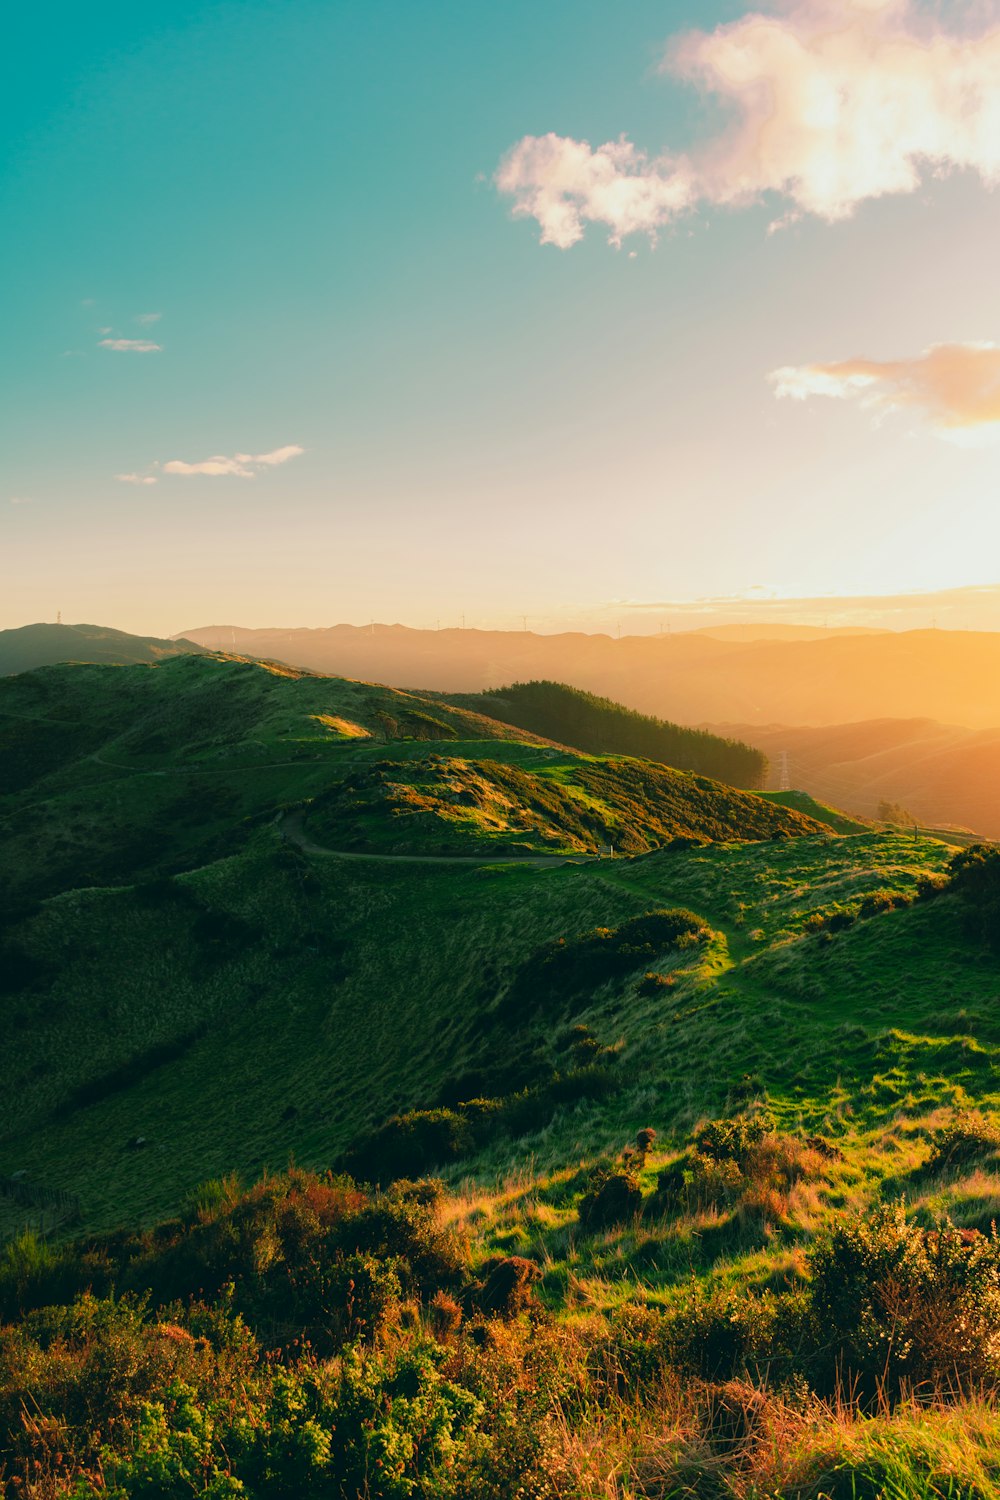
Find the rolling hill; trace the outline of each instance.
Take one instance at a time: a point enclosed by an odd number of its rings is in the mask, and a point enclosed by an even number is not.
[[[534,734],[474,712],[393,689],[233,657],[183,654],[152,667],[51,666],[0,681],[0,765],[5,797],[6,889],[34,897],[81,883],[99,884],[168,873],[231,850],[283,807],[327,794],[327,809],[341,808],[347,847],[359,848],[349,777],[371,788],[389,778],[418,804],[431,751],[446,745],[451,762],[490,760],[493,780],[508,778],[506,838],[513,831],[551,851],[593,850],[621,829],[625,841],[642,848],[675,836],[769,837],[816,831],[813,822],[745,794],[628,760],[582,757]],[[433,813],[401,822],[402,805],[381,799],[376,817],[367,816],[374,848],[454,848],[496,844],[496,818],[456,822],[454,798],[446,811],[440,786]],[[519,797],[540,798],[549,787],[548,817],[536,826]],[[637,795],[653,808],[636,807]]]

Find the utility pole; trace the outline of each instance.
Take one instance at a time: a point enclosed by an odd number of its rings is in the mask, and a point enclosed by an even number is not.
[[[787,791],[791,790],[791,786],[789,768],[789,754],[787,750],[783,750],[779,752],[779,791]]]

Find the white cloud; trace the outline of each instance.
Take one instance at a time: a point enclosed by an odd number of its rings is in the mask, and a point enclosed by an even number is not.
[[[586,222],[598,222],[608,226],[610,243],[618,246],[624,237],[639,230],[652,234],[693,202],[693,185],[687,167],[667,159],[651,160],[625,138],[597,147],[550,133],[541,137],[525,137],[510,152],[499,167],[495,181],[500,191],[514,198],[514,216],[535,218],[541,227],[541,241],[566,249],[582,239]]]
[[[117,352],[149,353],[161,352],[163,346],[148,340],[104,337],[99,342],[99,346]]]
[[[163,465],[163,473],[178,476],[232,477],[253,478],[261,469],[281,465],[302,454],[306,450],[296,445],[288,445],[267,453],[255,455],[240,453],[230,456],[217,455],[203,461],[191,463],[180,460],[170,460]]]
[[[156,477],[149,475],[143,475],[133,472],[121,473],[115,475],[116,480],[126,483],[144,486],[156,485],[157,481]]]
[[[940,435],[961,442],[1000,437],[1000,346],[985,342],[934,345],[915,357],[890,362],[859,358],[831,363],[783,367],[769,376],[777,397],[801,400],[816,396],[859,400],[863,406],[879,411],[917,409]]]
[[[653,235],[684,211],[700,204],[741,204],[775,193],[787,201],[777,226],[806,213],[831,221],[849,216],[865,199],[916,191],[926,173],[968,169],[992,186],[1000,176],[1000,26],[977,32],[946,30],[909,0],[804,0],[775,15],[749,14],[710,33],[694,31],[671,44],[662,69],[720,99],[734,117],[732,126],[681,157],[650,157],[624,139],[596,147],[554,134],[523,137],[502,162],[494,179],[499,190],[513,199],[513,213],[538,220],[542,241],[566,248],[580,240],[589,221],[607,226],[612,244],[637,231]]]
[[[134,321],[143,326],[149,326],[159,321],[162,317],[162,312],[148,312],[136,315]]]
[[[36,503],[31,497],[11,496],[9,502],[11,505],[28,505]]]

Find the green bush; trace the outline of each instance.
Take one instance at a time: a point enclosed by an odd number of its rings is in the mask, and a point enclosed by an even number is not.
[[[743,1115],[710,1121],[694,1135],[695,1149],[703,1156],[716,1162],[733,1161],[739,1166],[745,1165],[754,1150],[775,1128],[774,1118],[768,1113],[763,1111],[752,1115]]]
[[[987,945],[995,952],[1000,952],[1000,845],[975,844],[959,851],[950,862],[951,888],[961,899],[965,926],[969,934]]]
[[[579,1204],[580,1225],[589,1230],[599,1230],[627,1223],[639,1212],[642,1206],[642,1193],[638,1177],[633,1169],[599,1168],[592,1174],[590,1184]]]
[[[934,1132],[932,1153],[925,1170],[929,1173],[962,1170],[1000,1153],[1000,1128],[974,1110],[957,1111],[947,1124]]]
[[[810,1294],[828,1377],[850,1377],[872,1396],[881,1390],[895,1396],[908,1384],[966,1385],[1000,1376],[1000,1240],[974,1231],[959,1231],[947,1219],[935,1230],[924,1230],[907,1219],[902,1205],[879,1205],[863,1218],[843,1220],[812,1253]]]

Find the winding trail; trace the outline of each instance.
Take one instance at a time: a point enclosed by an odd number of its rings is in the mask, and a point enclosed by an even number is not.
[[[277,822],[280,835],[308,854],[350,860],[429,864],[452,864],[478,866],[513,863],[531,866],[552,866],[570,863],[598,862],[599,856],[581,854],[543,855],[507,855],[492,853],[473,855],[397,854],[373,852],[341,851],[314,842],[306,833],[302,825],[302,813],[279,814]]]

